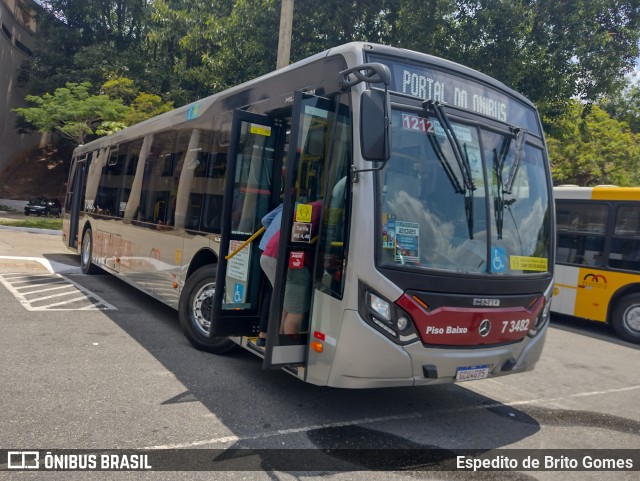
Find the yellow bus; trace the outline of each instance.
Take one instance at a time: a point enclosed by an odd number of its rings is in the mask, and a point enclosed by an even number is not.
[[[554,312],[611,324],[620,337],[635,343],[640,343],[640,188],[625,188],[613,186],[581,187],[573,186],[554,187],[556,203],[557,233],[556,278],[552,306]]]

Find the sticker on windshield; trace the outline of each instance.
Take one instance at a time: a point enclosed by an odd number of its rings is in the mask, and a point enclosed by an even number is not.
[[[492,272],[497,273],[501,273],[506,271],[507,257],[505,249],[497,247],[491,247],[491,262]]]
[[[537,271],[544,272],[548,271],[548,258],[521,256],[510,256],[510,268],[513,270],[520,270]]]
[[[382,219],[383,233],[383,243],[382,247],[385,249],[395,249],[395,214],[388,214],[384,213]]]
[[[471,170],[472,177],[477,188],[483,187],[484,183],[484,178],[482,169],[482,165],[480,149],[476,146],[471,144],[465,144],[466,152]]]
[[[419,263],[419,224],[414,222],[396,221],[395,224],[395,240],[396,246],[395,261],[403,263]]]

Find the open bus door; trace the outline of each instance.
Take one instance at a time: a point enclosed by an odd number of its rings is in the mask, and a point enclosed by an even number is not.
[[[258,247],[260,236],[253,236],[262,228],[261,219],[270,209],[280,191],[280,160],[283,147],[283,130],[274,118],[236,109],[233,119],[228,156],[221,231],[220,252],[218,263],[210,336],[214,337],[243,336],[257,335],[257,328],[266,279],[260,268],[260,251]],[[279,174],[274,176],[274,168]]]
[[[86,181],[87,165],[90,160],[92,154],[85,155],[74,163],[71,177],[71,185],[68,194],[69,198],[66,199],[65,206],[69,211],[69,230],[67,242],[68,247],[73,248],[77,248],[78,244],[78,228],[80,211],[83,207],[83,201],[85,185]]]
[[[295,95],[283,193],[283,213],[278,250],[276,275],[269,314],[268,334],[264,359],[264,368],[272,368],[305,363],[309,339],[310,309],[313,294],[314,265],[322,197],[325,190],[325,179],[333,130],[334,102],[326,98],[319,97],[297,91]],[[302,305],[304,310],[292,318],[288,310],[292,305],[297,311]]]

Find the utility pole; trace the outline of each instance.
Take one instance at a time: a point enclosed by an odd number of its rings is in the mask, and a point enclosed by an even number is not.
[[[291,40],[292,34],[292,24],[293,18],[294,0],[282,0],[281,7],[281,11],[277,60],[277,64],[276,68],[280,69],[289,65],[290,61]]]

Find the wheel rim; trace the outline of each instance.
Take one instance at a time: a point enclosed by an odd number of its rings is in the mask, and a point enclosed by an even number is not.
[[[90,261],[91,251],[91,236],[88,234],[83,237],[82,247],[81,260],[83,265],[89,265]]]
[[[640,305],[632,305],[627,308],[624,313],[623,318],[625,324],[627,328],[637,333],[640,333]]]
[[[198,290],[193,298],[192,305],[192,322],[195,328],[204,336],[208,336],[211,325],[209,319],[212,312],[213,304],[213,299],[215,292],[215,283],[206,283]]]

